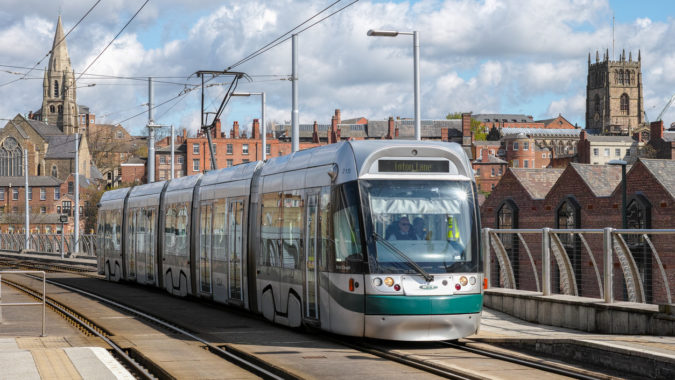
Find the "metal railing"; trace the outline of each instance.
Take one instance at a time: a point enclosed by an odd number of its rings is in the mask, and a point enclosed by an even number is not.
[[[46,316],[46,275],[44,271],[38,271],[30,270],[26,271],[22,270],[10,270],[6,271],[0,271],[0,324],[3,320],[2,313],[2,306],[29,306],[42,305],[42,331],[41,335],[42,337],[46,336],[46,330],[45,326]],[[7,303],[2,303],[2,274],[38,274],[42,276],[42,302],[29,302]]]
[[[495,229],[485,228],[482,232],[483,236],[484,270],[489,286],[538,292],[545,296],[556,294],[600,299],[607,303],[618,301],[657,304],[673,304],[671,290],[675,285],[675,270],[667,271],[662,259],[672,262],[675,255],[675,229],[553,229],[549,228],[535,229]]]
[[[71,255],[95,257],[98,249],[98,244],[97,235],[93,234],[81,234],[78,243],[78,249],[75,251],[74,235],[48,234],[31,234],[26,248],[25,234],[0,234],[0,250],[5,251],[26,252],[48,254],[59,254],[63,257],[67,255]]]

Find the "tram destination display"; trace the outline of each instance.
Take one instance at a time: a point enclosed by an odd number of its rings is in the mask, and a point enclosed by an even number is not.
[[[431,173],[449,173],[449,162],[445,160],[378,160],[378,172],[408,172]]]

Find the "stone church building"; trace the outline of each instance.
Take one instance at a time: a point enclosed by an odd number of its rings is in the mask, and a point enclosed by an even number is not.
[[[48,66],[44,72],[42,108],[26,116],[19,114],[9,121],[0,132],[0,176],[24,176],[23,162],[24,150],[28,151],[28,176],[51,176],[63,181],[71,174],[75,172],[75,134],[79,132],[78,107],[76,102],[75,77],[68,53],[60,16],[59,17]],[[91,158],[86,137],[83,133],[80,138],[79,151],[79,173],[88,179],[92,175]]]
[[[649,128],[645,120],[641,66],[641,56],[639,50],[637,60],[634,60],[630,51],[627,60],[625,50],[621,54],[618,61],[609,60],[609,51],[605,52],[601,62],[598,51],[596,51],[595,63],[592,63],[590,52],[588,58],[588,66],[586,112],[586,129],[593,134],[633,136],[637,133],[647,133],[642,137],[648,141]]]

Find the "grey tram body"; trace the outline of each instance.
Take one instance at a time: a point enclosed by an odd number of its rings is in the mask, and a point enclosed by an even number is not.
[[[98,271],[112,281],[124,280],[161,287],[173,295],[201,297],[243,308],[262,315],[273,322],[293,327],[305,324],[340,334],[400,340],[422,340],[453,339],[476,333],[481,314],[380,316],[367,314],[364,307],[349,308],[335,296],[336,291],[365,303],[365,296],[375,291],[371,283],[374,276],[367,273],[339,273],[330,271],[322,246],[329,240],[319,229],[332,215],[323,209],[336,186],[358,180],[396,179],[474,181],[471,165],[461,147],[454,143],[380,140],[337,143],[297,152],[293,154],[162,182],[109,191],[102,196],[99,211],[99,234],[102,250],[98,259]],[[408,173],[379,173],[377,162],[381,159],[444,159],[450,162],[448,174]],[[294,222],[283,221],[281,214],[263,219],[263,204],[278,204],[284,218],[293,218]],[[419,335],[414,327],[421,323],[429,326],[427,335]],[[348,291],[350,281],[357,283],[358,288]]]

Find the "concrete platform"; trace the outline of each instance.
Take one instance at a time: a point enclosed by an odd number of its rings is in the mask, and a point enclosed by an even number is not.
[[[561,360],[609,367],[629,377],[641,378],[670,379],[675,378],[675,336],[635,335],[597,334],[577,330],[531,323],[494,310],[485,308],[483,312],[480,333],[467,338],[474,341],[488,343],[508,348],[526,351],[538,356],[547,356]]]

